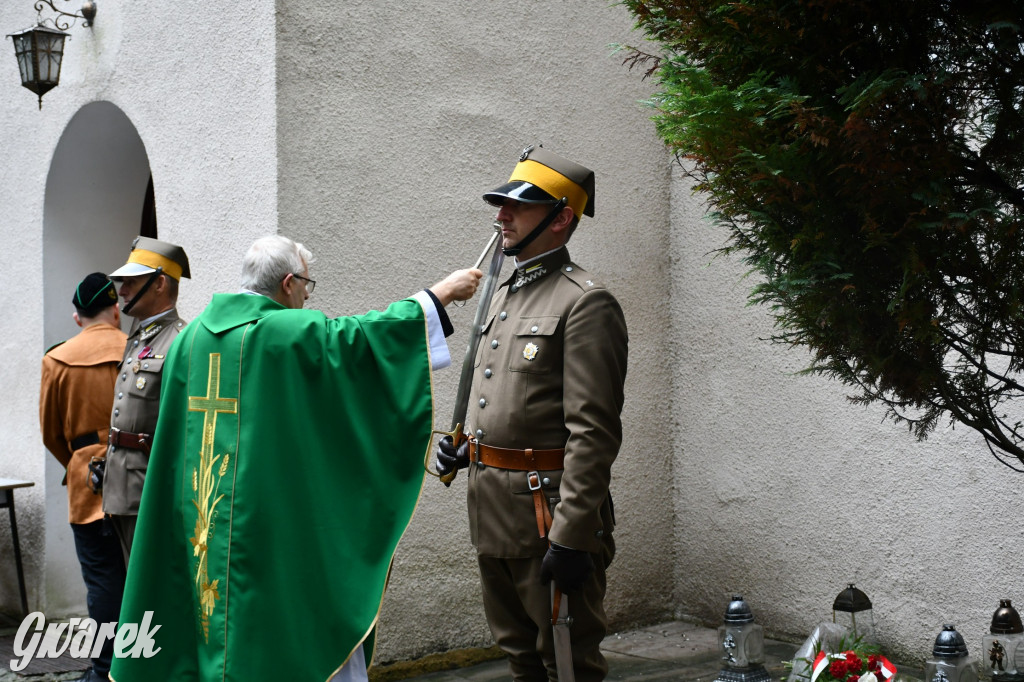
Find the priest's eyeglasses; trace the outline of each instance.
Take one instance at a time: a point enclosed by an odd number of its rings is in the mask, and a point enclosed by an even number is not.
[[[307,294],[312,294],[316,285],[316,281],[299,275],[294,273],[291,273],[293,277],[304,282]]]

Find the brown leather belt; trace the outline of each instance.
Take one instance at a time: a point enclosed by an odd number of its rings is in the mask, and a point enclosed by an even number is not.
[[[494,447],[471,440],[470,445],[470,460],[492,467],[510,470],[525,471],[557,470],[563,468],[564,448],[541,450],[527,449],[523,450]]]
[[[121,430],[111,426],[109,433],[108,442],[116,447],[139,450],[148,455],[150,452],[152,438],[150,434],[134,433]]]
[[[546,538],[553,521],[543,489],[539,471],[563,469],[564,459],[564,448],[541,450],[527,449],[523,450],[494,447],[470,439],[470,460],[494,468],[527,472],[527,480],[533,499],[539,538]]]

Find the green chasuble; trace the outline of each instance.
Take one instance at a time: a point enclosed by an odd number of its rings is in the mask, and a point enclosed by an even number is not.
[[[393,553],[414,511],[424,479],[423,463],[432,429],[432,386],[426,322],[421,306],[414,300],[398,301],[383,312],[331,319],[317,311],[287,309],[265,296],[222,293],[177,337],[165,360],[159,418],[139,515],[121,613],[121,623],[141,623],[149,610],[159,652],[151,658],[115,658],[111,676],[118,682],[295,680],[299,682],[328,680],[370,634],[377,620]]]

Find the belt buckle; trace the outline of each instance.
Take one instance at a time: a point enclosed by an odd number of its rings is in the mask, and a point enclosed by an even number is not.
[[[528,486],[530,491],[536,491],[541,489],[541,480],[538,471],[529,471],[527,475]]]

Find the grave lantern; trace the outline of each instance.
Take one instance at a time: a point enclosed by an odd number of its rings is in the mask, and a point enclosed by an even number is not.
[[[720,644],[724,652],[725,666],[720,672],[715,682],[770,682],[770,676],[763,666],[764,660],[764,641],[763,628],[754,622],[752,611],[741,595],[734,595],[726,611],[723,624],[718,630]]]
[[[1024,627],[1019,614],[1012,605],[1010,599],[1000,599],[1000,605],[993,615],[989,634],[982,638],[982,652],[981,669],[983,677],[990,678],[995,682],[1024,682]]]
[[[837,595],[833,604],[833,621],[849,630],[856,637],[871,639],[874,635],[874,621],[871,601],[864,592],[855,587],[853,583],[849,583],[848,587]]]
[[[962,636],[953,625],[947,624],[936,638],[933,648],[932,657],[926,661],[924,671],[924,682],[977,682],[978,678],[977,664],[969,656],[967,646]]]

